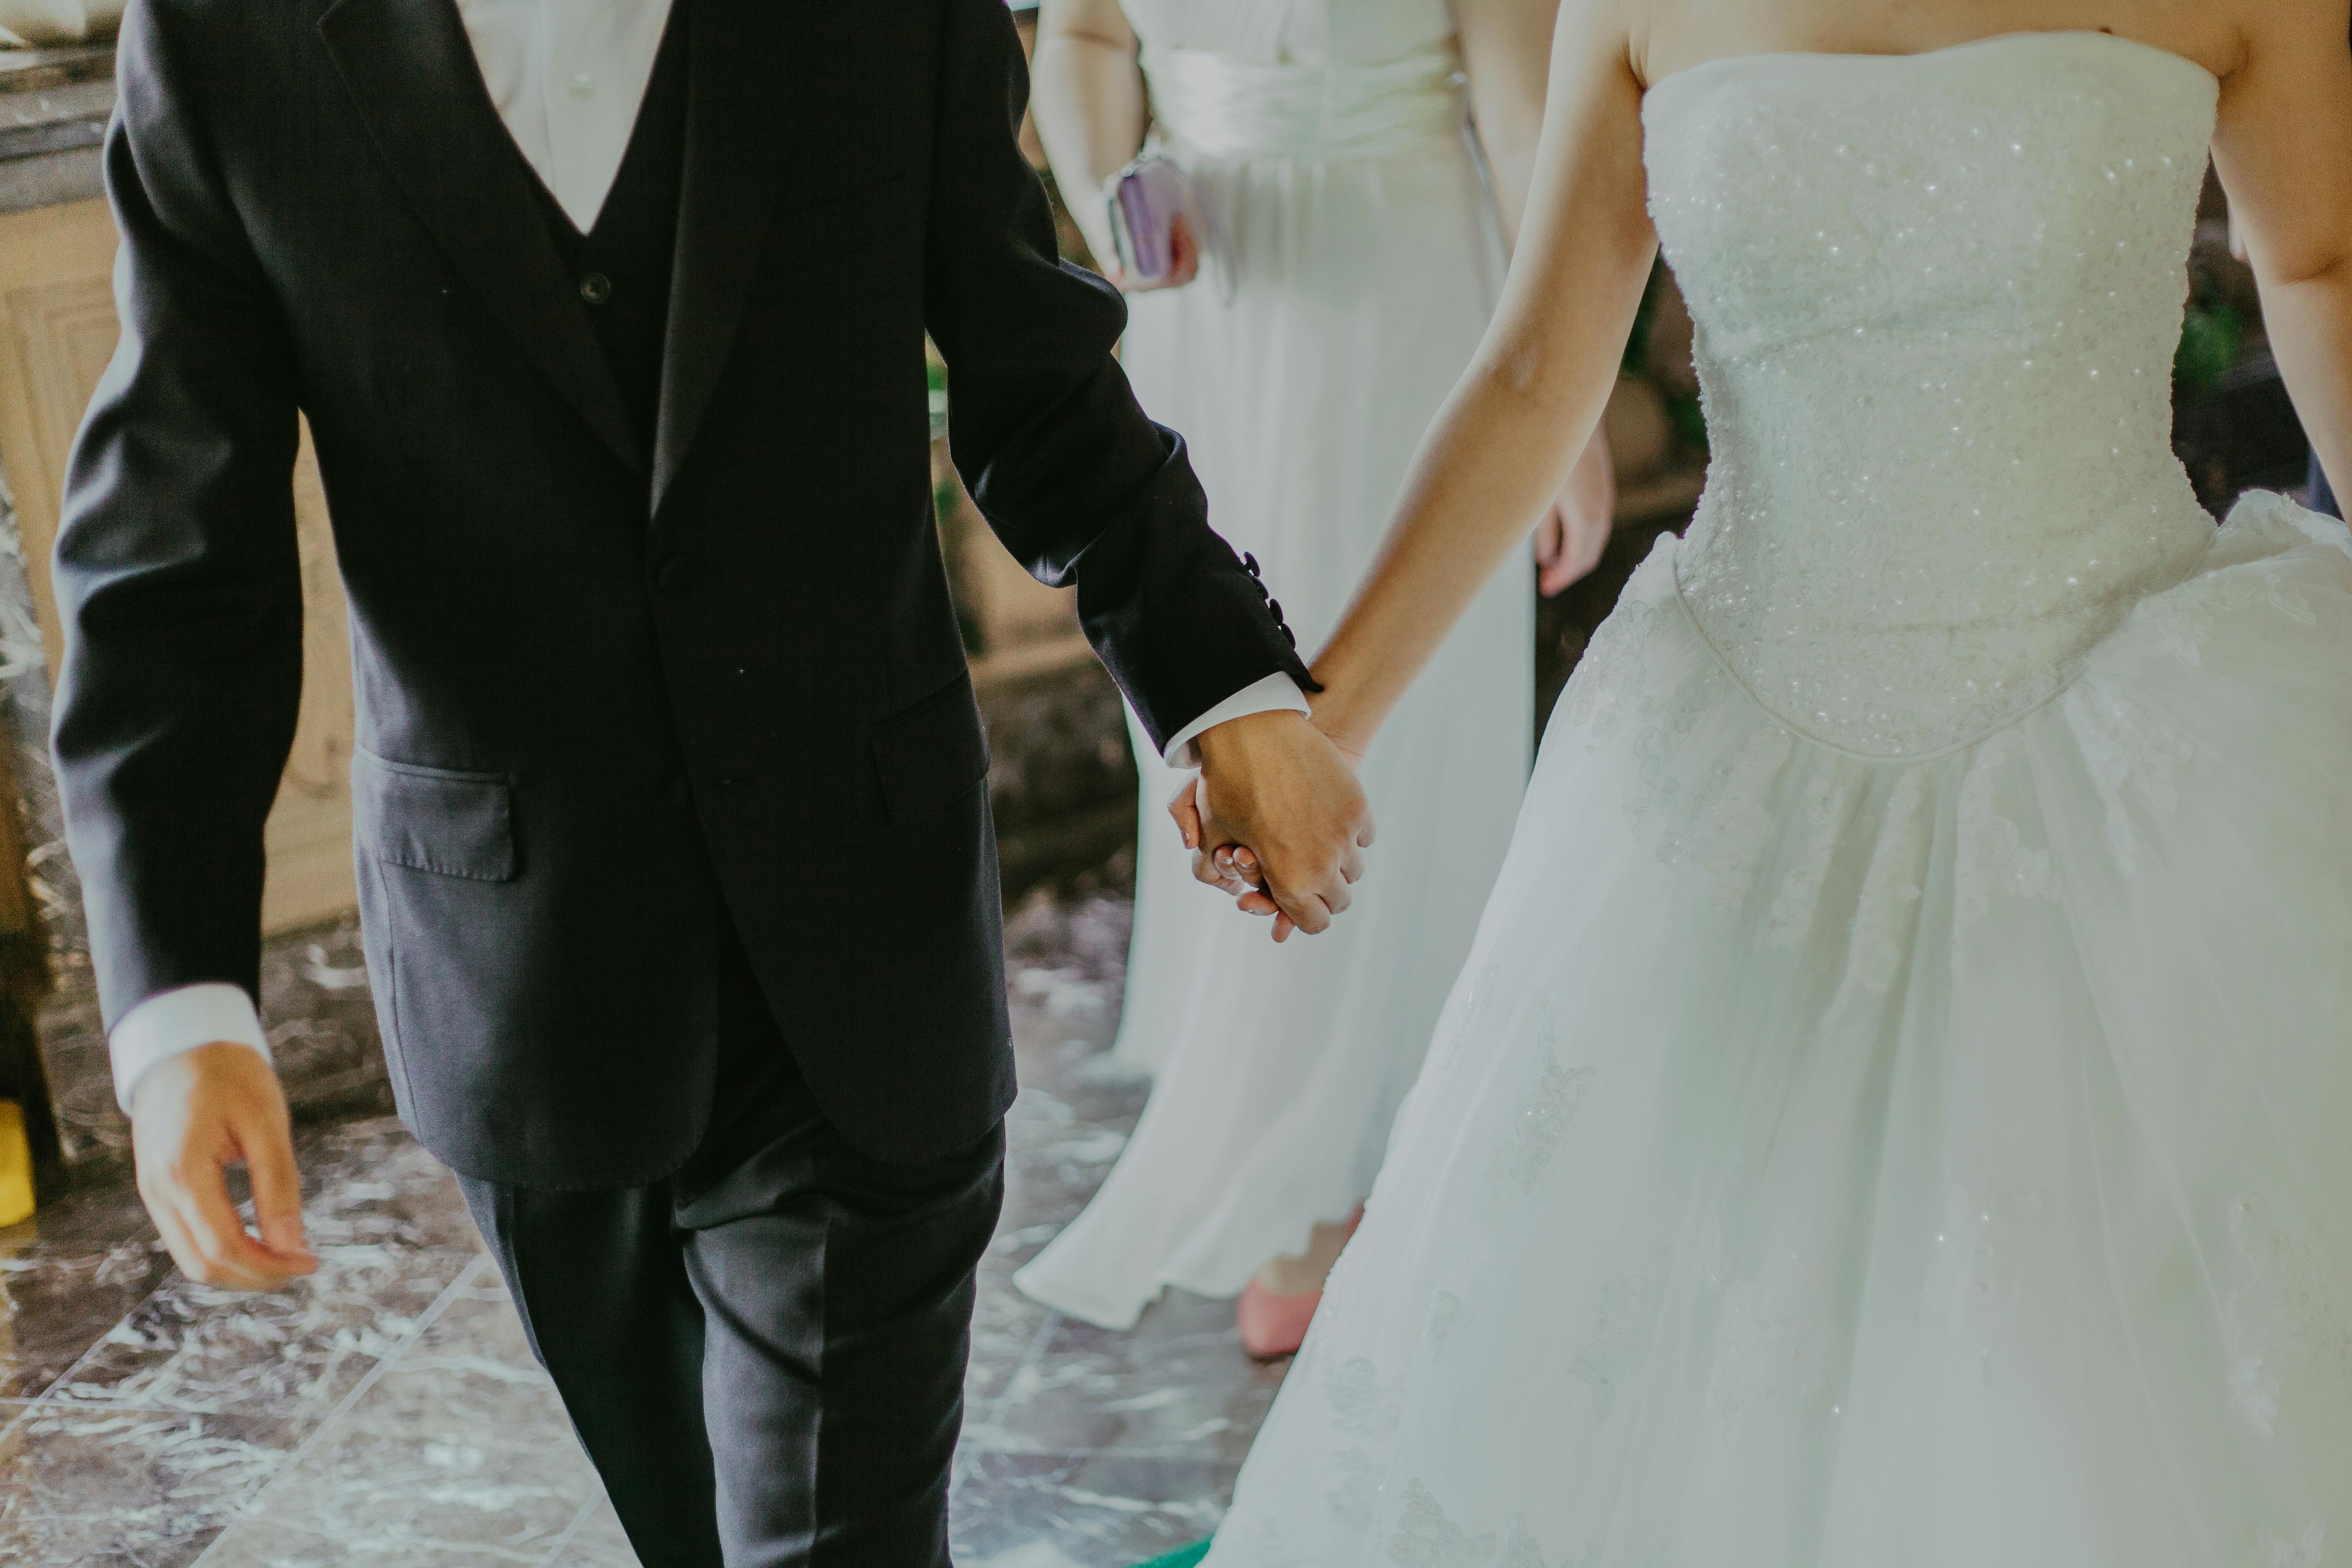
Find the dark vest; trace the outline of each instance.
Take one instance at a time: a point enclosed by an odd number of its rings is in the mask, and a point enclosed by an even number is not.
[[[587,314],[627,407],[642,451],[653,451],[677,230],[688,92],[688,0],[676,0],[623,162],[593,228],[583,235],[535,174],[530,182],[548,229],[576,285],[580,307]]]

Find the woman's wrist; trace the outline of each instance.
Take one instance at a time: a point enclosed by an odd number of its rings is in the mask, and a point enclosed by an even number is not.
[[[1336,687],[1319,669],[1312,672],[1324,689],[1306,694],[1311,721],[1332,743],[1354,761],[1361,761],[1377,729],[1377,721],[1358,713],[1347,692]]]

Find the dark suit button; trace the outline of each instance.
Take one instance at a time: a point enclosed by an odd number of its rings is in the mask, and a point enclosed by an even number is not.
[[[1245,552],[1243,557],[1243,563],[1247,573],[1254,578],[1261,577],[1261,567],[1254,554]]]
[[[683,556],[674,556],[665,561],[658,569],[656,581],[660,589],[665,595],[676,596],[685,592],[692,584],[695,574],[693,563]]]
[[[581,298],[591,306],[600,305],[607,301],[614,292],[614,285],[610,277],[601,272],[590,272],[581,279],[579,289]]]
[[[1278,601],[1268,598],[1267,605],[1269,612],[1278,624],[1284,620],[1283,612]]]

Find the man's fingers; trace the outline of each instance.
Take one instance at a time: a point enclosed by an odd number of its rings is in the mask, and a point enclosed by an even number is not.
[[[203,1282],[249,1289],[268,1289],[304,1269],[289,1259],[278,1259],[250,1235],[230,1200],[223,1170],[216,1164],[204,1171],[175,1174],[174,1205],[187,1232],[192,1249],[205,1271],[195,1276]]]
[[[1370,847],[1375,841],[1376,830],[1374,820],[1367,814],[1355,839],[1355,844],[1360,847]]]
[[[142,1189],[142,1195],[150,1215],[175,1264],[191,1279],[200,1278],[204,1266],[174,1205],[166,1194],[148,1193]]]
[[[288,1128],[273,1121],[237,1129],[238,1142],[250,1176],[256,1220],[264,1246],[303,1272],[314,1271],[318,1262],[306,1244],[301,1215],[299,1178]]]
[[[1296,892],[1286,889],[1276,893],[1281,910],[1299,931],[1310,935],[1319,934],[1331,924],[1331,912],[1321,898],[1311,892]]]
[[[1340,874],[1345,882],[1351,884],[1360,879],[1365,868],[1365,860],[1360,849],[1351,843],[1344,848],[1340,864]]]

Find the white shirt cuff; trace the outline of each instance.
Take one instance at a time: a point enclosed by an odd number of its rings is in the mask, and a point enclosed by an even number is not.
[[[1220,724],[1256,713],[1285,710],[1311,713],[1311,709],[1301,689],[1289,675],[1277,671],[1233,694],[1192,721],[1171,739],[1163,752],[1163,759],[1170,767],[1181,770],[1200,767],[1201,763],[1195,741],[1200,734]]]
[[[119,1103],[129,1113],[138,1082],[148,1069],[163,1061],[211,1043],[233,1043],[249,1046],[268,1061],[272,1056],[251,996],[239,985],[225,983],[202,983],[159,993],[138,1004],[116,1024],[110,1036],[110,1048]]]

